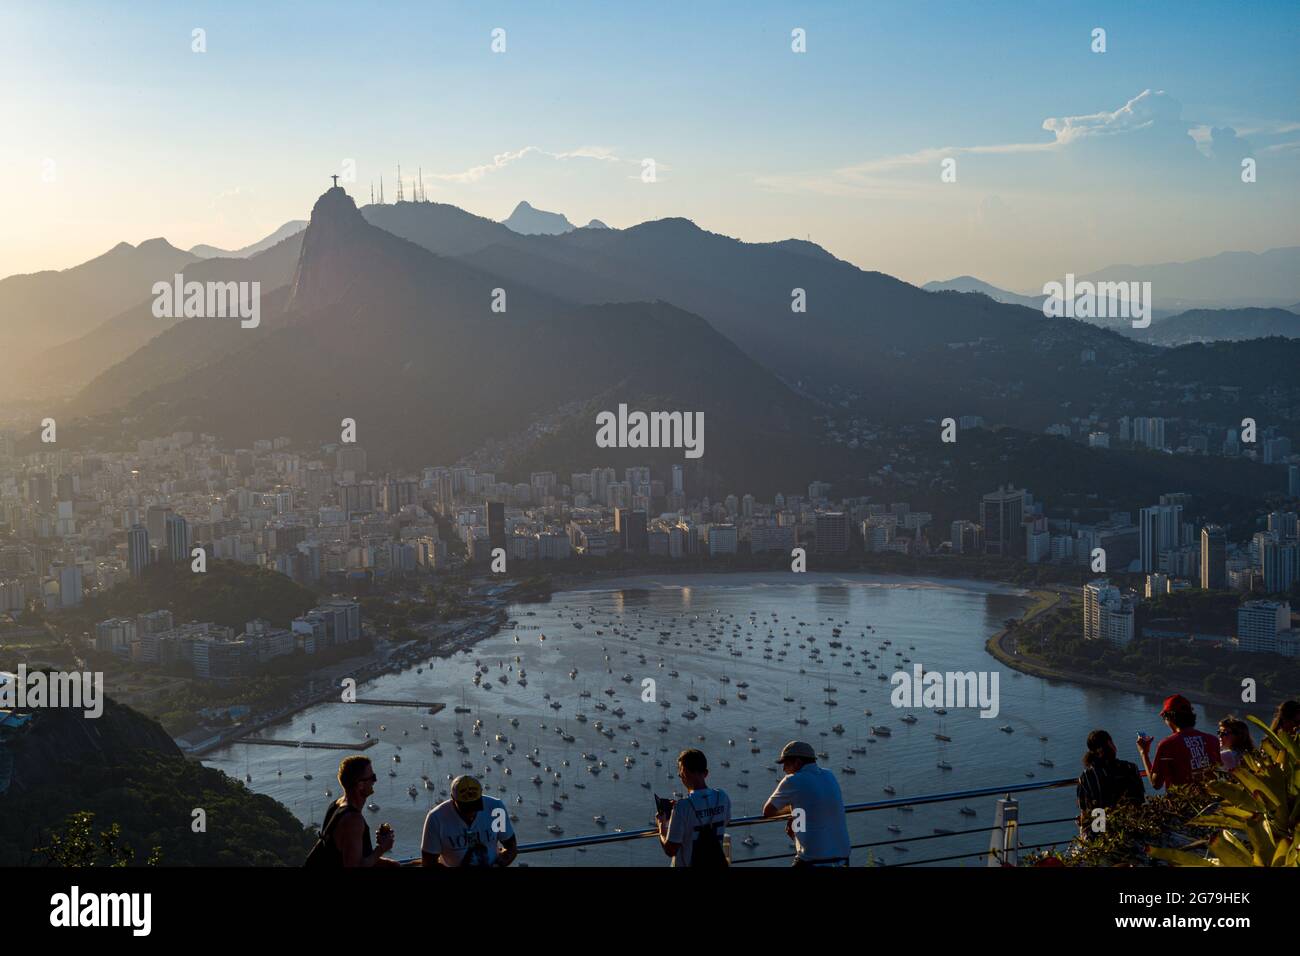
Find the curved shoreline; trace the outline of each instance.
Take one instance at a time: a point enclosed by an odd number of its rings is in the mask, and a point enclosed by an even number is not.
[[[986,641],[985,649],[994,658],[1011,669],[1046,680],[1062,681],[1073,684],[1098,687],[1125,692],[1159,701],[1167,691],[1157,691],[1133,682],[1087,674],[1030,661],[1018,655],[1006,645],[1011,633],[1010,629],[1003,628]],[[1018,622],[1022,626],[1040,615],[1057,608],[1070,594],[1067,590],[1030,589],[1030,593],[1037,601]],[[1202,691],[1190,691],[1188,695],[1205,706],[1225,707],[1230,713],[1252,712],[1261,715],[1271,714],[1271,709],[1259,704],[1244,704],[1238,699],[1207,695]],[[1046,596],[1051,596],[1052,601],[1044,603]]]

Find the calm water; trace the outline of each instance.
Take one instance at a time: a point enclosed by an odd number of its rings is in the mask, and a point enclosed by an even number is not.
[[[678,787],[674,756],[685,746],[698,746],[710,757],[710,783],[729,791],[735,815],[757,814],[779,777],[774,760],[785,740],[803,738],[829,756],[819,762],[837,772],[847,803],[888,799],[882,788],[891,785],[899,797],[1076,776],[1087,732],[1098,726],[1111,730],[1127,760],[1135,731],[1158,732],[1157,702],[1136,695],[1045,681],[1002,668],[984,650],[985,639],[1028,605],[1023,593],[986,584],[808,573],[793,584],[788,574],[639,577],[556,595],[550,604],[512,606],[506,629],[464,653],[362,685],[362,696],[446,701],[447,709],[434,717],[415,709],[336,704],[318,705],[264,732],[274,738],[348,742],[370,734],[380,742],[367,751],[379,774],[370,826],[389,821],[397,832],[396,856],[417,856],[424,814],[444,796],[450,776],[471,771],[510,805],[521,843],[555,838],[547,826],[562,826],[564,837],[648,826],[653,814],[653,791],[667,797]],[[211,754],[206,761],[282,802],[304,821],[319,821],[331,797],[338,795],[337,763],[350,752],[235,745]],[[930,671],[998,671],[1001,713],[989,720],[973,709],[894,709],[889,681],[877,678],[918,662]],[[852,814],[849,827],[855,844],[992,825],[996,801],[988,797],[936,806]],[[664,864],[667,860],[649,840],[624,845],[523,856],[530,865]],[[888,847],[854,851],[854,862],[908,863],[988,848],[984,833],[916,842],[904,854]],[[777,824],[736,830],[732,851],[736,860],[788,852],[789,843]],[[1073,815],[1073,790],[1025,794],[1020,805],[1022,821]],[[1023,830],[1024,844],[1065,838],[1073,829],[1066,823]],[[655,702],[642,701],[645,678],[655,680]],[[875,738],[869,726],[884,724],[892,736]],[[606,764],[593,775],[585,752]],[[751,848],[739,842],[748,833],[758,842]],[[457,728],[469,753],[457,751]],[[472,683],[481,664],[483,687]],[[978,815],[961,816],[963,802]],[[593,727],[598,719],[613,738]]]

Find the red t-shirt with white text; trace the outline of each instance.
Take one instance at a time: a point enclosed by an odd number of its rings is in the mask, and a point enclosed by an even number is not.
[[[1165,787],[1186,784],[1209,773],[1212,766],[1221,765],[1219,741],[1215,736],[1187,727],[1161,740],[1157,747],[1152,766]]]

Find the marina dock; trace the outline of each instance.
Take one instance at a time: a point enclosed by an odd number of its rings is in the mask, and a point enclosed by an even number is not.
[[[427,712],[432,715],[444,710],[446,705],[438,702],[400,700],[373,698],[357,698],[354,703],[358,704],[397,707],[427,708]]]
[[[332,742],[306,741],[266,738],[242,737],[232,742],[236,743],[299,748],[343,750],[363,751],[373,746],[378,742],[375,738],[370,738],[357,742]]]

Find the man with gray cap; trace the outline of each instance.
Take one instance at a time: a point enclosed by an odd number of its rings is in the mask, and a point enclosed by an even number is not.
[[[480,782],[471,775],[461,775],[451,782],[450,799],[431,809],[426,818],[422,840],[422,864],[427,867],[461,867],[508,866],[517,856],[517,843],[506,805],[500,800],[483,794]]]
[[[834,775],[816,764],[816,752],[808,742],[792,741],[784,746],[777,762],[781,763],[785,774],[763,807],[762,816],[770,817],[791,813],[786,832],[796,843],[795,866],[848,866],[850,853],[850,841],[841,789]]]

